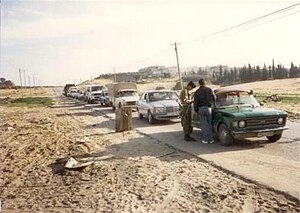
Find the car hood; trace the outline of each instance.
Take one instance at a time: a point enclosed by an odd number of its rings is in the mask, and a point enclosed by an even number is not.
[[[129,96],[127,97],[121,97],[121,99],[128,102],[129,101],[138,101],[139,99],[139,97],[137,96]]]
[[[178,102],[174,100],[165,100],[161,101],[151,102],[150,105],[154,107],[168,107],[179,106]]]
[[[94,91],[90,93],[94,95],[97,94],[95,95],[101,94],[101,91]]]
[[[278,116],[280,115],[285,116],[288,114],[285,112],[280,110],[269,108],[258,107],[254,108],[250,107],[242,107],[240,108],[232,108],[220,109],[216,109],[216,112],[219,112],[227,116],[234,117],[242,118],[257,117],[274,116]]]

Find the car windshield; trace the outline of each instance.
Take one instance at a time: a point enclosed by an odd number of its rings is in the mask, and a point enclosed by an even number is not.
[[[103,87],[101,86],[93,86],[92,88],[91,86],[91,91],[98,91],[103,89]]]
[[[229,93],[225,93],[217,94],[216,99],[216,107],[223,108],[223,107],[242,106],[247,106],[256,107],[260,106],[260,105],[253,95],[246,92],[227,92]]]
[[[119,97],[125,97],[138,96],[137,92],[135,91],[119,91],[118,94]]]
[[[164,100],[177,100],[178,98],[177,94],[175,93],[177,92],[152,92],[154,93],[149,93],[149,102],[159,101]]]

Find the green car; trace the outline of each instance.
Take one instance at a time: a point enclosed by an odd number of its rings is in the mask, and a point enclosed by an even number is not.
[[[223,88],[219,88],[214,90],[216,97],[216,102],[213,111],[213,131],[218,137],[221,144],[227,146],[232,145],[235,139],[266,136],[270,142],[275,142],[280,139],[284,130],[289,129],[286,126],[287,113],[283,111],[270,108],[261,107],[261,106],[255,98],[252,90],[235,87],[225,87]],[[199,127],[200,126],[198,117],[194,110],[193,104],[192,106],[192,123],[193,127]]]

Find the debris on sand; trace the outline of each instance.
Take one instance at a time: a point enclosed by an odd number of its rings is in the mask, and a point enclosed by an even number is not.
[[[71,156],[67,162],[66,161],[65,168],[68,169],[82,169],[94,163],[93,161],[89,161],[81,163],[82,162],[79,162],[72,157]]]

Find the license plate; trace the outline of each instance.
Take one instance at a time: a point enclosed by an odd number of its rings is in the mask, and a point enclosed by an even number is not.
[[[179,114],[176,112],[171,112],[166,114],[169,116],[174,116]]]
[[[257,137],[269,136],[273,136],[274,133],[272,132],[265,132],[261,133],[259,133],[258,132]]]

